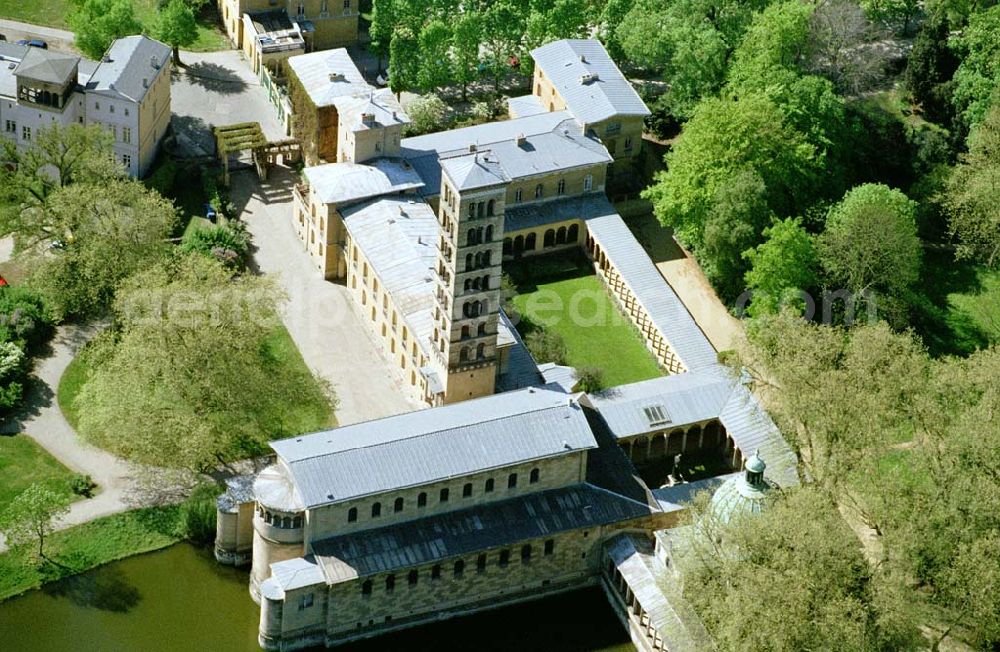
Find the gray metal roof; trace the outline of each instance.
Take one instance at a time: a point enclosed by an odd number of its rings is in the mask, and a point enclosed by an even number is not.
[[[602,251],[626,281],[636,299],[643,307],[653,325],[667,341],[685,368],[690,371],[717,364],[716,352],[683,303],[662,276],[641,245],[618,214],[612,213],[587,220],[588,234],[599,244]]]
[[[540,98],[532,94],[507,99],[509,115],[514,118],[521,118],[546,112],[546,108],[542,104]]]
[[[28,47],[21,60],[15,69],[13,74],[17,77],[23,77],[51,84],[64,85],[69,82],[76,82],[77,67],[80,60],[78,56],[45,50],[40,48]]]
[[[423,186],[422,180],[412,167],[400,160],[380,158],[363,164],[348,162],[329,163],[305,168],[303,172],[312,188],[323,203],[343,206],[351,202],[366,200],[382,195],[392,194],[417,189]]]
[[[498,160],[494,154],[487,152],[474,152],[442,160],[440,164],[443,172],[450,180],[453,186],[460,191],[505,185],[509,180]]]
[[[314,555],[307,555],[271,564],[271,577],[268,581],[272,583],[272,593],[265,596],[274,599],[280,599],[284,597],[284,591],[289,591],[325,583],[323,571]],[[273,590],[280,587],[280,591]]]
[[[507,204],[505,208],[504,221],[504,234],[509,235],[519,230],[536,228],[544,225],[577,219],[587,220],[597,217],[615,214],[615,209],[602,190],[596,188],[594,192],[572,197],[522,204]]]
[[[581,407],[563,392],[542,388],[530,388],[338,428],[309,435],[272,442],[271,446],[290,471],[305,508],[435,482],[440,480],[593,448],[597,446]]]
[[[86,86],[88,92],[95,92],[107,95],[118,95],[138,103],[142,101],[148,91],[148,88],[164,67],[169,65],[171,54],[171,47],[143,35],[134,35],[115,40],[91,77]]]
[[[441,159],[469,152],[472,145],[495,156],[506,175],[512,179],[524,178],[578,167],[611,163],[612,158],[598,139],[586,136],[581,127],[568,112],[560,111],[511,120],[502,121],[403,139],[401,143],[401,153],[417,170],[426,183],[424,194],[435,197],[440,191]],[[517,142],[523,135],[523,142]]]
[[[797,457],[770,417],[745,385],[738,382],[720,414],[720,422],[746,457],[750,457],[756,450],[767,463],[766,476],[776,482],[782,487],[796,486],[798,482]]]
[[[574,367],[548,362],[538,365],[538,371],[541,373],[545,383],[555,385],[561,388],[568,393],[572,393],[577,383],[577,373]]]
[[[514,545],[524,541],[537,540],[567,531],[629,521],[650,515],[651,507],[586,483],[490,503],[373,530],[367,530],[312,543],[313,551],[323,569],[328,583],[332,584],[380,573],[391,572]],[[512,551],[512,559],[516,564],[519,551]],[[535,549],[535,555],[542,555],[542,550]],[[498,563],[494,557],[489,563]]]
[[[368,201],[340,210],[345,225],[353,241],[362,251],[385,289],[392,297],[392,301],[424,354],[430,357],[434,324],[433,313],[437,304],[435,294],[437,286],[434,268],[437,262],[440,227],[432,208],[417,196],[392,196]]]
[[[334,105],[337,98],[351,97],[360,94],[368,95],[372,87],[367,83],[345,48],[339,48],[294,56],[287,59],[287,63],[302,85],[316,107],[322,107]]]
[[[621,534],[608,541],[605,546],[608,555],[626,581],[631,592],[649,618],[651,624],[663,640],[665,649],[674,652],[701,652],[717,649],[711,637],[694,610],[683,596],[673,577],[668,576],[666,567],[654,556],[648,541],[633,534]]]
[[[354,132],[361,131],[377,127],[385,127],[407,123],[411,121],[390,89],[375,89],[371,86],[369,91],[348,97],[339,97],[332,100],[338,111],[338,120],[340,124]]]
[[[581,122],[588,125],[619,115],[647,116],[650,112],[599,41],[594,39],[578,40],[567,39],[553,42],[533,50],[531,54],[536,64],[550,80],[565,102],[570,112]]]
[[[504,372],[498,375],[496,381],[496,392],[502,392],[511,391],[543,384],[544,380],[541,375],[539,367],[524,343],[518,332],[505,311],[500,308],[497,329],[497,347],[506,349],[506,360]]]

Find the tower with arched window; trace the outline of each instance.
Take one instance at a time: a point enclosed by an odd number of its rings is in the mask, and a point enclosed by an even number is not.
[[[440,340],[434,344],[447,373],[443,402],[452,402],[493,394],[496,369],[497,328],[500,305],[500,283],[504,220],[504,200],[509,179],[494,154],[471,147],[469,152],[441,160],[442,175],[439,214],[441,241],[438,269],[440,278],[438,294],[439,314],[438,332]]]

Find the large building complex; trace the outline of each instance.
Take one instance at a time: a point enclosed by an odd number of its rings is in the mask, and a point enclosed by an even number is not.
[[[267,52],[279,52],[284,45],[294,50],[310,51],[326,49],[354,44],[358,41],[359,0],[218,0],[219,10],[226,33],[236,48],[247,52],[251,61],[255,61],[258,55]]]
[[[407,118],[393,98],[366,86],[343,52],[309,54],[287,62],[310,98],[311,130],[301,135],[327,163],[307,167],[294,193],[292,221],[320,275],[344,282],[386,353],[388,365],[429,409],[274,442],[275,462],[255,477],[235,480],[220,501],[216,557],[231,563],[252,563],[250,594],[261,604],[260,644],[270,651],[339,644],[411,626],[590,585],[601,585],[640,650],[712,650],[712,641],[665,571],[664,535],[695,491],[723,485],[718,503],[726,511],[760,503],[764,457],[771,464],[768,480],[784,487],[796,483],[795,456],[742,380],[717,362],[717,353],[604,194],[608,170],[638,150],[645,108],[597,41],[564,41],[539,48],[535,96],[511,101],[511,120],[411,138],[399,137]],[[576,392],[572,369],[533,361],[503,310],[499,279],[504,259],[580,247],[668,375],[591,395]],[[677,455],[706,456],[731,473],[747,467],[747,475],[677,482]]]
[[[99,125],[111,134],[115,158],[131,176],[143,176],[153,162],[171,120],[170,69],[170,47],[144,36],[129,36],[114,41],[101,61],[93,62],[74,55],[0,42],[0,122],[3,126],[3,136],[21,147],[29,147],[39,131],[51,125],[67,126],[71,124]]]

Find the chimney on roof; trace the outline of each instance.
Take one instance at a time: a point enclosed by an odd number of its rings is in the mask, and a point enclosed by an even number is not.
[[[144,78],[143,81],[143,88],[148,88],[149,85],[148,78]]]
[[[473,153],[477,152],[477,145],[474,143],[469,145],[469,153]]]
[[[515,142],[517,146],[522,146],[524,145],[526,141],[526,137],[524,133],[518,133],[515,138]]]
[[[329,81],[334,82],[343,80],[343,75],[339,72],[334,71],[329,73]]]
[[[585,56],[586,55],[581,53],[579,56],[579,59],[581,63],[587,63],[587,61]]]
[[[600,78],[596,72],[590,72],[582,75],[580,79],[581,84],[588,84],[596,81]]]
[[[375,117],[374,113],[367,112],[362,114],[362,122],[367,124],[375,122]]]
[[[150,61],[150,65],[155,69],[159,69],[160,65],[157,60],[155,56],[151,56]]]

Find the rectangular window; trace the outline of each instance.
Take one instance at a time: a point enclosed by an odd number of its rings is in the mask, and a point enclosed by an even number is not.
[[[328,4],[329,4],[328,0],[321,0],[320,7],[320,12],[323,13],[327,13],[328,11]]]
[[[544,555],[551,555],[554,550],[554,540],[550,539],[545,541],[544,546]]]
[[[343,2],[344,9],[350,9],[351,5],[351,0],[344,0],[344,4]]]
[[[9,133],[16,133],[16,121],[7,120],[5,124],[5,131]]]
[[[22,139],[26,141],[31,141],[31,128],[27,126],[22,126]]]
[[[109,105],[109,113],[113,114],[115,113],[114,106],[115,105]]]
[[[431,580],[439,580],[441,576],[441,567],[439,564],[433,566],[431,572]]]
[[[442,488],[440,491],[440,502],[445,503],[443,502],[448,502],[449,498],[449,488]]]
[[[620,133],[621,129],[621,122],[613,122],[608,124],[605,131],[606,135],[614,135]]]
[[[565,181],[564,179],[560,179],[557,185],[557,194],[561,195],[565,193]]]
[[[508,478],[508,488],[511,489],[516,488],[517,484],[517,473],[511,473]]]
[[[490,478],[485,481],[485,493],[489,493],[493,492],[494,488],[494,479]]]
[[[463,488],[463,497],[471,497],[473,492],[473,487],[472,483],[466,483]]]
[[[481,573],[485,572],[487,564],[487,555],[484,553],[478,556],[477,561],[477,572]]]
[[[522,201],[522,189],[518,188],[515,192],[515,194],[514,201],[518,203]]]
[[[505,567],[509,564],[510,554],[509,550],[502,550],[499,554],[498,565],[501,567]]]
[[[408,585],[417,585],[418,581],[419,574],[417,570],[411,570],[408,574]]]
[[[585,192],[592,191],[593,179],[592,175],[587,175],[584,180],[583,188]]]
[[[624,147],[625,151],[631,151],[633,147],[632,141],[632,137],[626,137],[624,143]]]
[[[300,596],[298,609],[301,610],[312,607],[314,603],[314,598],[313,594],[309,594]]]
[[[122,127],[122,142],[127,144],[131,144],[131,128],[127,127]]]
[[[122,155],[122,162],[125,168],[130,168],[131,164],[131,156],[127,154],[123,154],[125,155]]]

